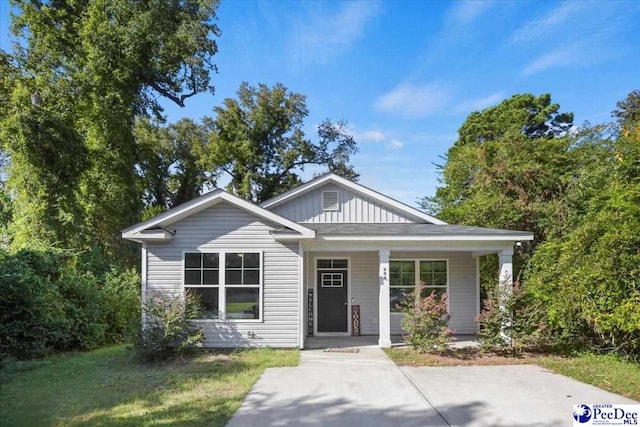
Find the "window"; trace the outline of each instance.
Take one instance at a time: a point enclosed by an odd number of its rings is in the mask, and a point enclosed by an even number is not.
[[[425,297],[434,292],[439,296],[446,292],[447,288],[447,265],[446,261],[420,261],[420,280],[424,285],[421,291],[421,296]]]
[[[348,259],[318,259],[317,262],[317,269],[348,269]]]
[[[410,293],[419,291],[423,297],[435,292],[437,295],[441,295],[447,291],[448,275],[446,260],[392,260],[390,263],[390,308],[391,312],[400,312],[398,306],[402,304]],[[421,290],[419,288],[422,282],[423,286]]]
[[[321,287],[343,287],[343,273],[321,273]]]
[[[203,318],[217,318],[219,314],[219,253],[186,253],[184,261],[184,283],[185,289],[193,293],[199,297],[203,308]]]
[[[261,283],[261,253],[256,253],[229,252],[227,253],[184,253],[184,283],[185,291],[192,292],[199,296],[203,307],[203,319],[217,319],[221,317],[228,319],[260,319]]]
[[[260,319],[260,253],[226,253],[225,270],[226,314],[226,319]]]
[[[415,261],[390,261],[390,306],[391,312],[400,312],[400,307],[410,293],[414,291],[416,283],[415,278]]]
[[[325,191],[321,194],[323,194],[323,210],[328,211],[338,211],[338,191]]]

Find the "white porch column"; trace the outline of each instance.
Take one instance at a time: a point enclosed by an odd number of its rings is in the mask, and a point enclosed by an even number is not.
[[[386,249],[381,249],[379,252],[379,285],[380,290],[379,299],[379,346],[385,348],[391,347],[390,328],[390,299],[389,276],[389,264],[390,250]]]
[[[499,253],[499,282],[500,286],[510,289],[513,284],[513,264],[512,260],[513,254],[513,248],[503,248]]]
[[[513,277],[513,264],[512,260],[513,254],[513,247],[502,249],[498,254],[499,258],[499,301],[499,308],[502,313],[505,309],[505,298],[512,293]],[[503,331],[511,326],[510,316],[504,325],[503,323],[501,334],[502,338],[506,341],[510,341],[509,337]]]

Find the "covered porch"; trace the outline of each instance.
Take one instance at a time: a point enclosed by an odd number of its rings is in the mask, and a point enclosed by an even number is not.
[[[304,347],[317,346],[337,338],[336,344],[349,346],[350,341],[338,339],[353,336],[356,342],[387,348],[402,341],[401,313],[394,309],[398,292],[425,283],[436,292],[447,292],[451,327],[455,334],[467,337],[477,335],[476,317],[480,309],[479,260],[481,256],[498,253],[500,266],[500,284],[507,286],[512,283],[513,270],[512,259],[515,240],[497,239],[486,236],[482,239],[468,240],[420,239],[420,236],[408,236],[405,240],[374,241],[376,240],[309,241],[300,245],[303,278],[302,331],[305,342]],[[524,232],[521,240],[528,240]]]

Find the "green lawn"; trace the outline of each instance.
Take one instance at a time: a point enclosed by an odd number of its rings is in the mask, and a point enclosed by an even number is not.
[[[298,363],[299,351],[262,349],[228,352],[207,352],[187,360],[149,366],[138,364],[124,346],[113,346],[90,352],[55,357],[40,361],[11,363],[0,369],[0,410],[3,426],[65,426],[88,425],[113,426],[156,426],[160,425],[191,426],[223,426],[235,412],[251,387],[267,367],[294,366]]]
[[[614,356],[586,354],[571,358],[549,357],[540,358],[536,364],[558,373],[627,397],[640,401],[640,364],[625,362]]]
[[[520,358],[516,358],[500,355],[483,353],[477,349],[470,349],[452,350],[445,355],[421,354],[407,348],[384,349],[388,356],[398,365],[419,366],[493,365],[516,364],[536,364],[560,374],[573,378],[579,381],[594,385],[615,393],[640,401],[640,364],[626,362],[614,356],[585,354],[572,357],[566,357],[532,354],[527,354]]]

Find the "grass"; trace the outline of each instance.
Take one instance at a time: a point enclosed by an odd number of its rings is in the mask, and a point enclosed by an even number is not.
[[[421,354],[411,349],[402,347],[398,348],[384,349],[388,356],[398,365],[413,366],[448,366],[471,365],[494,365],[535,364],[555,372],[627,397],[636,400],[640,401],[640,364],[627,362],[611,355],[580,354],[572,357],[563,357],[545,354],[524,354],[523,357],[516,358],[506,355],[491,353],[484,353],[477,349],[470,348],[454,350],[450,350],[443,354]]]
[[[537,364],[555,372],[627,397],[640,402],[640,364],[623,361],[612,355],[581,354],[577,356],[568,358],[554,357],[545,357],[540,359]]]
[[[224,426],[233,415],[252,386],[267,367],[294,366],[298,364],[299,352],[295,350],[260,349],[223,352],[205,352],[190,359],[155,365],[140,365],[123,346],[113,346],[86,353],[71,354],[33,362],[12,362],[0,369],[0,411],[3,425],[19,426],[76,426],[81,425],[126,426],[176,425],[183,426]]]

